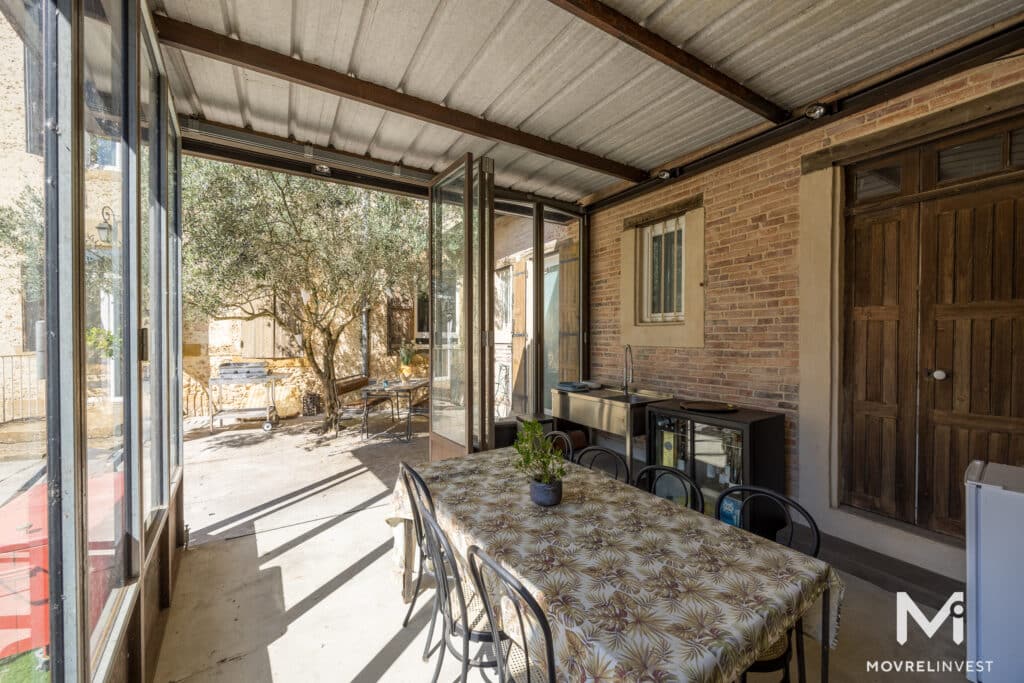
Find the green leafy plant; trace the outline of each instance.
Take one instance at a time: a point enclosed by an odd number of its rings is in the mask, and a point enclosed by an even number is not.
[[[92,360],[112,359],[120,355],[121,341],[120,336],[101,327],[88,327],[85,334],[86,343],[90,358]]]
[[[519,456],[514,465],[516,469],[529,475],[533,480],[545,484],[551,484],[562,479],[566,472],[563,459],[561,453],[555,450],[552,443],[545,437],[542,425],[536,420],[523,423],[514,447]]]
[[[411,343],[407,341],[404,341],[401,346],[398,353],[400,361],[402,365],[409,366],[412,362],[415,355],[415,349]]]

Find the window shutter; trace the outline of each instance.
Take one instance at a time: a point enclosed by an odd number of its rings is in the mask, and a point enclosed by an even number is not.
[[[387,331],[388,353],[392,355],[397,353],[405,342],[413,343],[415,334],[415,311],[411,301],[407,301],[400,297],[390,297],[387,304]]]

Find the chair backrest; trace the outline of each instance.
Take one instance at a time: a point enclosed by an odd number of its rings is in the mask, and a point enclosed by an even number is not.
[[[625,458],[620,454],[608,448],[597,446],[590,446],[581,450],[576,457],[576,463],[593,470],[601,471],[618,480],[628,483],[629,471]]]
[[[682,490],[685,505],[691,509],[704,513],[704,499],[703,494],[699,487],[693,480],[680,470],[667,466],[655,465],[642,468],[635,477],[634,484],[637,488],[673,501],[677,497],[664,490],[664,485],[661,494],[658,490],[658,483],[664,481],[669,482],[674,481],[678,482]]]
[[[412,511],[416,540],[421,549],[425,549],[423,544],[424,528],[420,508],[424,507],[434,514],[434,505],[429,489],[419,473],[406,463],[401,461],[399,469],[399,476],[404,486]]]
[[[525,682],[530,683],[555,683],[555,664],[552,632],[544,611],[522,583],[505,568],[476,545],[468,549],[467,554],[470,571],[478,594],[483,602],[491,629],[493,642],[500,643],[506,637],[510,643],[507,657],[497,656],[497,682],[502,683],[514,680],[509,661],[514,657],[513,648],[519,648],[524,660]],[[504,600],[514,608],[514,614],[507,609],[501,613],[502,622],[497,617]],[[530,636],[542,635],[543,643],[531,642]],[[543,663],[538,660],[538,656],[543,656]],[[520,676],[515,681],[522,681],[524,677]]]
[[[726,499],[734,497],[739,500],[739,507],[735,511],[736,517],[742,520],[744,509],[750,501],[759,500],[763,502],[757,507],[775,507],[781,512],[786,524],[780,530],[788,528],[788,534],[783,542],[777,535],[772,539],[789,547],[794,547],[796,525],[793,518],[794,510],[801,517],[808,527],[810,536],[808,554],[817,558],[820,548],[820,534],[817,524],[804,507],[791,498],[765,487],[749,485],[729,487],[720,493],[716,507],[716,518],[721,519],[722,508]]]
[[[574,451],[572,441],[569,435],[562,431],[555,430],[545,434],[545,438],[550,442],[556,450],[560,450],[567,461],[574,462]]]
[[[467,604],[456,554],[447,536],[438,524],[433,512],[421,504],[419,512],[424,526],[424,538],[428,553],[434,569],[437,586],[439,608],[445,620],[446,627],[451,629],[455,623],[467,624]]]

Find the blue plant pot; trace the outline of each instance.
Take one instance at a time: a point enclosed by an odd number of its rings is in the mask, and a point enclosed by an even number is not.
[[[530,486],[530,493],[531,499],[536,505],[547,507],[557,505],[561,502],[563,489],[561,479],[551,484],[546,484],[535,481],[531,481]]]

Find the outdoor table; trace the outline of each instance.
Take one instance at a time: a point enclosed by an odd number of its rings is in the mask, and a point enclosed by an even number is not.
[[[843,584],[829,564],[569,462],[561,504],[547,509],[531,503],[527,478],[513,468],[514,451],[509,447],[417,467],[431,491],[438,521],[463,561],[468,547],[478,545],[516,575],[544,608],[551,626],[559,680],[609,680],[733,681],[804,615],[805,632],[821,640],[822,679],[827,680],[829,648],[835,646]],[[410,575],[416,557],[407,494],[399,480],[392,495],[399,561],[403,564],[403,598],[411,600]],[[820,603],[820,621],[808,613]]]
[[[400,401],[404,398],[407,404],[406,425],[404,440],[411,441],[411,423],[414,397],[417,392],[427,387],[429,383],[427,379],[411,379],[398,382],[377,383],[364,387],[361,391],[363,406],[363,428],[364,436],[370,438],[368,420],[370,402],[376,398],[387,399],[393,407],[396,403],[400,406]]]

